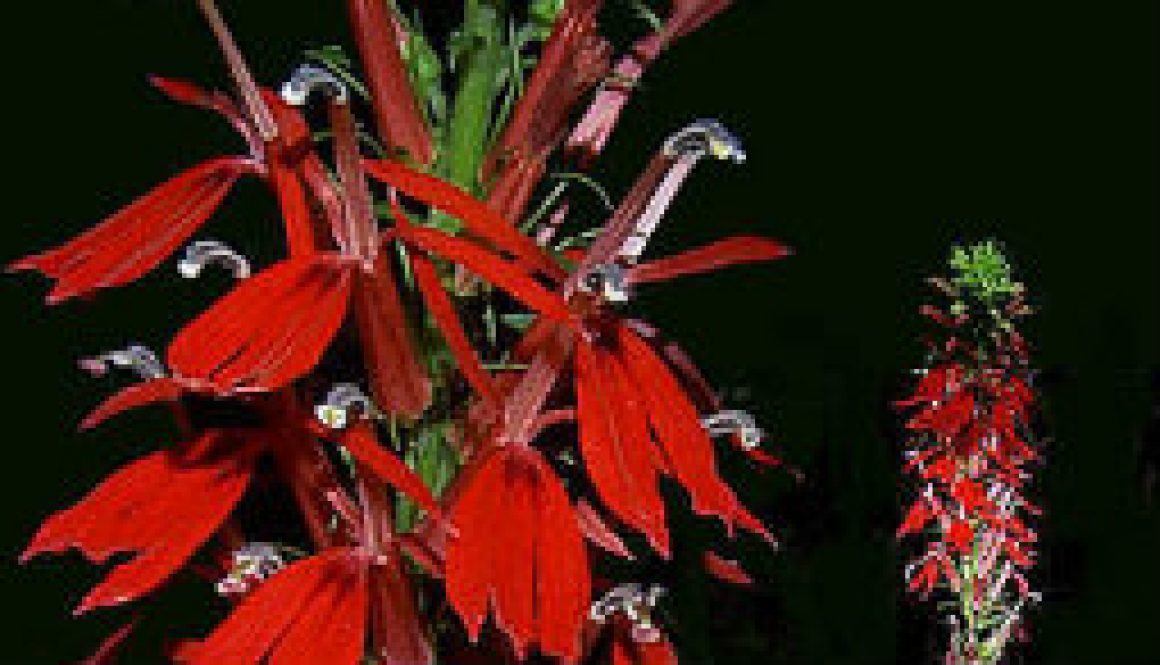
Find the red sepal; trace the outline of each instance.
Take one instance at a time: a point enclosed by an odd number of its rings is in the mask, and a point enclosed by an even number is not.
[[[792,251],[785,245],[765,238],[750,236],[734,236],[672,256],[659,259],[635,266],[629,271],[628,278],[631,283],[642,283],[664,281],[692,274],[716,270],[732,265],[778,259],[791,255]]]

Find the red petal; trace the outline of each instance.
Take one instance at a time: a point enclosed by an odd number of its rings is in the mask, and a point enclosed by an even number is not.
[[[617,331],[621,358],[645,403],[652,426],[678,480],[689,492],[693,500],[693,507],[699,513],[717,515],[730,524],[737,505],[736,499],[717,473],[712,441],[701,425],[695,408],[668,369],[647,344],[622,325]]]
[[[577,662],[581,654],[580,636],[591,602],[591,583],[587,555],[574,511],[562,484],[540,456],[536,454],[534,458],[538,469],[539,481],[539,518],[536,542],[536,595],[540,650],[548,654],[554,655],[569,663]]]
[[[246,444],[223,439],[218,432],[211,431],[192,443],[170,451],[159,452],[129,464],[112,475],[76,505],[49,518],[41,528],[22,557],[26,559],[37,554],[75,547],[97,563],[117,552],[135,552],[135,557],[117,566],[81,603],[78,613],[97,607],[123,603],[148,593],[184,564],[223,522],[249,483],[253,448]],[[216,452],[223,445],[239,446],[228,457]]]
[[[138,278],[154,268],[188,239],[220,204],[238,177],[258,170],[256,163],[244,157],[225,157],[208,161],[192,168],[167,181],[96,226],[60,247],[17,261],[8,270],[36,270],[57,281],[48,299],[52,304],[102,288],[123,285]]]
[[[278,642],[267,661],[267,665],[357,665],[363,662],[368,606],[367,571],[340,570],[356,566],[349,555],[342,554],[330,563],[332,569],[322,584],[319,592],[302,611]]]
[[[435,177],[414,171],[396,161],[365,161],[368,173],[405,194],[461,220],[472,234],[492,244],[499,250],[510,254],[528,267],[554,279],[563,279],[565,272],[551,257],[530,238],[521,234],[512,224],[486,205],[460,189]]]
[[[337,558],[342,564],[349,555],[346,550],[336,550],[298,561],[272,577],[250,595],[203,642],[186,642],[174,654],[175,661],[192,665],[218,665],[224,663],[240,665],[257,665],[274,646],[282,635],[286,633],[301,614],[306,613],[321,596],[326,596],[326,585]]]
[[[401,238],[425,250],[462,265],[491,283],[503,289],[530,308],[561,322],[567,321],[572,317],[563,299],[544,288],[519,267],[496,256],[475,243],[428,228],[414,226],[397,229]]]
[[[352,427],[342,435],[341,443],[357,461],[369,470],[381,481],[401,491],[417,502],[422,508],[432,515],[437,517],[441,515],[436,499],[420,477],[396,456],[388,452],[379,445],[373,433],[368,426],[360,424]]]
[[[451,514],[459,533],[447,546],[446,585],[449,601],[467,626],[469,637],[475,641],[486,615],[489,595],[494,597],[497,622],[508,634],[518,651],[535,644],[546,653],[574,663],[580,652],[579,638],[590,600],[590,583],[586,553],[576,517],[562,485],[540,455],[526,446],[508,445],[492,454],[459,495]]]
[[[508,635],[519,660],[523,660],[529,643],[535,641],[536,633],[535,603],[536,599],[535,581],[543,571],[537,558],[537,537],[543,536],[538,521],[543,499],[540,495],[540,482],[534,467],[525,463],[521,456],[509,455],[504,461],[500,510],[501,519],[497,524],[498,531],[490,536],[498,547],[493,552],[493,596],[495,620],[498,627]]]
[[[314,224],[304,186],[297,173],[292,169],[279,161],[273,161],[270,165],[269,173],[272,186],[278,198],[286,232],[288,254],[292,257],[308,256],[316,250]]]
[[[220,392],[244,389],[273,390],[284,386],[308,372],[316,365],[342,323],[349,300],[351,281],[347,268],[322,256],[285,260],[248,279],[177,334],[168,351],[168,364],[184,379],[205,382]]]
[[[421,163],[429,163],[432,158],[431,137],[410,84],[409,76],[398,51],[400,35],[396,34],[397,27],[388,5],[380,0],[348,0],[347,4],[352,28],[357,44],[376,117],[377,127],[386,145],[405,150],[411,158]]]
[[[703,557],[703,563],[706,571],[718,579],[734,584],[745,586],[753,585],[753,580],[741,567],[736,561],[724,558],[713,552],[706,552]]]
[[[471,641],[477,641],[488,612],[488,602],[496,571],[496,565],[520,565],[531,566],[532,562],[492,561],[502,547],[496,540],[502,519],[503,494],[507,491],[504,483],[505,455],[503,451],[496,451],[474,475],[457,498],[452,509],[451,518],[459,534],[448,543],[445,561],[445,586],[449,602],[464,623]]]
[[[491,376],[483,366],[463,327],[452,301],[440,282],[434,266],[427,257],[419,253],[411,255],[411,263],[416,281],[431,314],[455,358],[464,377],[475,391],[486,401],[497,409],[502,398]]]
[[[148,381],[130,386],[118,392],[100,404],[78,425],[81,430],[90,429],[125,411],[161,401],[177,401],[185,391],[176,380],[165,378]]]
[[[772,260],[782,258],[792,253],[788,247],[777,242],[763,238],[750,236],[736,236],[721,240],[699,248],[639,265],[629,271],[629,281],[637,283],[664,281],[695,273],[710,271],[736,264]]]
[[[645,534],[653,547],[664,557],[669,557],[668,535],[664,519],[664,506],[658,485],[658,471],[655,463],[656,455],[645,411],[622,368],[606,351],[592,348],[590,344],[580,343],[576,346],[576,380],[577,402],[580,425],[580,448],[589,477],[605,505],[625,523]]]

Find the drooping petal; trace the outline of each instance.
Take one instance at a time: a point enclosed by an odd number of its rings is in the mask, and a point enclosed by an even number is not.
[[[628,278],[631,283],[642,283],[664,281],[687,275],[716,270],[725,267],[738,264],[779,259],[789,255],[791,251],[786,245],[765,238],[750,236],[736,236],[717,241],[705,246],[667,257],[641,264],[630,269]]]
[[[189,665],[217,665],[228,663],[239,665],[258,665],[283,639],[292,640],[291,646],[314,639],[336,648],[345,656],[351,649],[347,643],[354,640],[359,652],[354,659],[340,661],[338,653],[332,662],[336,665],[355,665],[361,656],[364,636],[360,633],[355,640],[350,638],[360,620],[365,621],[365,584],[351,578],[364,574],[352,565],[350,550],[334,549],[296,562],[267,580],[253,593],[245,598],[232,614],[203,641],[183,643],[173,655],[177,662]],[[333,615],[338,612],[343,613],[331,628],[335,634],[330,635],[316,622],[321,615]],[[351,608],[360,602],[358,586],[363,586],[361,620]]]
[[[518,653],[533,645],[568,662],[576,662],[580,649],[579,637],[590,599],[590,583],[586,554],[575,514],[561,483],[538,453],[526,446],[513,444],[495,450],[458,496],[452,510],[452,519],[459,534],[448,543],[446,563],[446,587],[449,601],[466,626],[471,640],[476,640],[487,613],[489,596],[494,602],[497,625],[507,633]]]
[[[337,553],[331,560],[318,593],[303,610],[274,647],[267,661],[268,665],[357,665],[363,661],[368,609],[367,572],[347,553]]]
[[[55,286],[48,298],[49,303],[56,303],[103,288],[123,285],[138,278],[151,270],[180,247],[216,209],[239,177],[244,174],[260,172],[260,166],[251,159],[243,157],[224,157],[207,161],[172,178],[121,210],[100,224],[60,247],[16,261],[8,270],[37,270],[55,281]]]
[[[580,636],[591,603],[591,586],[589,566],[581,534],[577,526],[575,513],[563,486],[541,457],[537,455],[535,461],[539,469],[540,483],[539,501],[540,509],[536,542],[536,579],[537,617],[539,632],[538,640],[541,651],[560,657],[564,662],[574,663],[579,659],[581,651]]]
[[[619,326],[617,334],[617,342],[621,358],[645,404],[651,425],[675,477],[690,493],[694,510],[701,514],[719,516],[729,527],[740,515],[742,510],[735,496],[718,474],[712,441],[701,424],[696,410],[670,371],[647,344],[625,326]]]
[[[474,475],[456,498],[451,511],[451,519],[459,534],[448,542],[444,565],[446,590],[449,602],[463,622],[471,642],[477,641],[488,613],[489,600],[497,571],[494,558],[498,549],[497,540],[498,529],[505,516],[501,514],[505,491],[505,456],[502,451],[496,451]],[[533,566],[533,561],[513,562],[509,565]]]
[[[399,236],[404,240],[434,254],[464,266],[487,281],[501,288],[530,308],[560,322],[566,322],[572,317],[563,299],[544,288],[517,265],[504,260],[473,242],[424,227],[413,226],[398,229]]]
[[[79,425],[80,430],[92,429],[107,420],[128,410],[163,401],[174,401],[180,398],[185,390],[178,381],[168,378],[160,378],[129,386],[110,397],[95,408]]]
[[[124,603],[149,593],[185,563],[225,519],[248,486],[256,444],[212,430],[194,442],[144,457],[120,469],[74,506],[47,519],[22,556],[22,561],[38,554],[76,548],[97,564],[120,552],[132,552],[134,557],[118,565],[82,602],[77,613],[98,607]]]
[[[366,467],[381,481],[401,491],[416,502],[431,515],[439,517],[441,512],[434,496],[421,478],[396,456],[382,448],[368,425],[364,424],[357,424],[344,432],[340,440],[342,444],[360,464]]]
[[[563,279],[564,271],[549,255],[530,238],[520,233],[509,220],[505,219],[485,204],[462,190],[435,177],[413,170],[398,162],[386,160],[365,162],[368,174],[396,188],[404,194],[461,220],[469,232],[491,244],[498,250],[508,253],[530,269],[537,271],[552,279]]]
[[[669,542],[656,462],[657,452],[650,433],[646,413],[621,366],[607,351],[579,342],[575,350],[577,403],[579,418],[580,448],[589,477],[604,504],[626,524],[644,533],[653,547],[665,558],[669,556]]]
[[[237,390],[273,390],[284,386],[311,370],[318,362],[340,327],[348,307],[352,281],[348,267],[327,256],[319,256],[285,260],[245,281],[178,333],[168,350],[168,362],[175,372],[188,381],[201,382],[214,390],[225,393]]]
[[[382,0],[348,0],[347,5],[352,28],[358,47],[380,135],[386,145],[404,150],[413,159],[420,163],[430,163],[432,156],[431,136],[410,83],[409,77],[399,52],[399,36],[396,32],[397,24],[388,12],[394,11]]]

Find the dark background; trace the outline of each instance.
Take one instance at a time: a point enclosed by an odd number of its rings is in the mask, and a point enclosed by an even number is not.
[[[714,532],[686,529],[687,550],[664,575],[673,592],[678,636],[686,663],[924,663],[926,611],[899,593],[900,552],[892,537],[899,510],[897,423],[887,404],[906,390],[905,372],[920,359],[922,278],[940,269],[950,242],[995,236],[1004,240],[1040,311],[1025,328],[1041,369],[1045,427],[1053,438],[1041,478],[1043,557],[1037,575],[1046,600],[1030,621],[1035,643],[1013,662],[1135,664],[1160,662],[1155,603],[1160,587],[1160,495],[1148,506],[1141,483],[1144,435],[1155,400],[1148,379],[1159,365],[1155,2],[841,2],[745,0],[669,54],[652,73],[595,174],[619,193],[667,132],[698,116],[716,115],[746,139],[751,161],[743,167],[704,165],[679,199],[658,243],[666,251],[740,231],[771,235],[794,245],[798,255],[779,264],[657,287],[639,306],[672,337],[680,340],[735,403],[758,412],[778,451],[806,472],[804,484],[730,465],[745,497],[782,535],[785,547],[776,555],[743,538],[724,553],[741,556],[760,584],[751,592],[705,580],[690,551]],[[213,46],[189,2],[28,2],[6,20],[4,261],[67,239],[177,169],[240,144],[216,117],[172,106],[144,86],[147,72],[225,83]],[[98,574],[72,557],[16,567],[14,559],[42,517],[74,500],[112,468],[169,435],[162,413],[135,414],[92,434],[74,435],[74,422],[113,387],[75,372],[76,357],[138,340],[157,346],[206,302],[217,285],[154,278],[84,303],[45,309],[41,281],[24,275],[0,280],[4,327],[4,471],[0,595],[5,607],[0,664],[58,663],[81,657],[121,617],[69,619],[69,609]],[[280,81],[304,47],[347,41],[341,2],[224,2],[243,47],[263,81]],[[276,212],[255,185],[234,196],[208,232],[229,238],[231,225],[260,225]],[[197,602],[146,607],[155,629],[169,616],[200,620]],[[258,254],[278,251],[269,238]]]

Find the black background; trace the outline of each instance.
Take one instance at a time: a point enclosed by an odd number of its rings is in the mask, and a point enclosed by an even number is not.
[[[760,584],[749,592],[707,581],[695,564],[692,547],[718,540],[714,531],[685,528],[686,549],[663,576],[672,588],[679,640],[687,663],[919,663],[928,662],[924,610],[899,592],[900,551],[892,536],[899,509],[897,422],[887,404],[905,390],[905,373],[920,357],[922,278],[939,270],[951,241],[1002,238],[1040,311],[1025,327],[1041,369],[1045,426],[1053,437],[1039,487],[1045,514],[1039,583],[1046,600],[1030,621],[1035,643],[1014,662],[1136,664],[1160,662],[1155,604],[1160,587],[1160,496],[1148,507],[1140,480],[1144,434],[1154,402],[1148,376],[1159,366],[1155,2],[973,2],[969,3],[748,0],[680,45],[654,69],[595,173],[613,192],[622,192],[664,135],[694,117],[714,115],[746,139],[750,160],[744,167],[704,165],[680,197],[657,244],[665,252],[736,232],[762,233],[793,244],[798,254],[785,262],[655,288],[638,307],[690,351],[716,383],[773,431],[773,447],[807,473],[803,484],[729,464],[745,498],[778,530],[786,546],[776,555],[745,539],[722,549],[743,559]],[[189,2],[27,2],[6,19],[3,260],[65,240],[176,170],[240,144],[216,117],[167,104],[144,85],[147,72],[225,84],[213,45]],[[15,557],[44,515],[73,501],[115,466],[171,435],[162,413],[141,413],[89,434],[74,435],[73,423],[113,387],[75,372],[76,357],[136,340],[160,347],[225,284],[176,281],[170,272],[88,302],[43,308],[44,285],[29,275],[0,280],[0,311],[5,313],[3,514],[0,592],[5,608],[0,663],[57,663],[80,657],[121,617],[69,619],[69,609],[98,574],[72,557],[16,567]],[[341,2],[224,2],[238,38],[263,81],[280,81],[304,47],[347,41]],[[272,235],[232,229],[272,228],[275,209],[251,184],[234,196],[206,234],[247,239],[249,252],[270,258],[280,251]],[[172,620],[206,625],[202,592],[176,589],[170,600],[143,608],[150,638]]]

